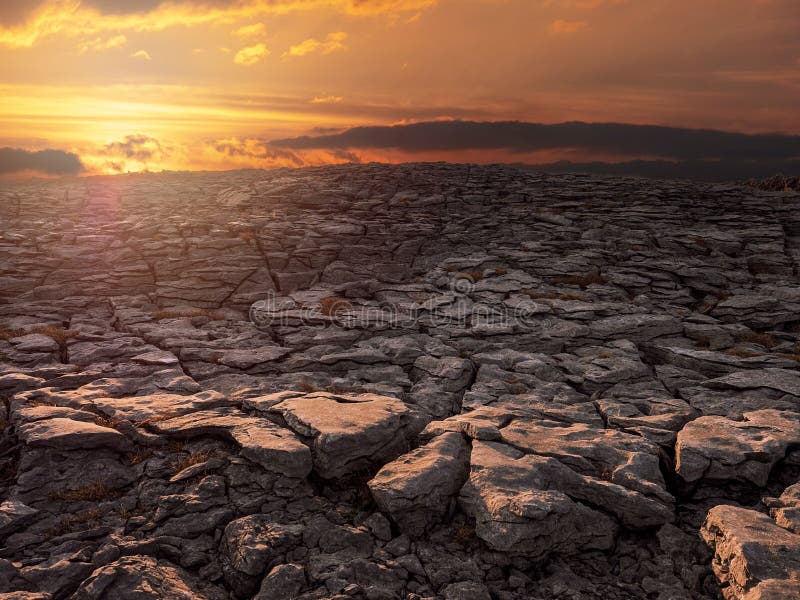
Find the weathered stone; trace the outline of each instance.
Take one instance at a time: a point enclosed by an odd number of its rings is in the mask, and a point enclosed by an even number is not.
[[[194,412],[186,415],[152,423],[147,425],[158,433],[181,438],[191,438],[199,436],[218,436],[229,439],[240,446],[242,456],[251,460],[267,470],[279,472],[291,477],[304,478],[311,470],[311,455],[307,447],[289,430],[282,428],[263,418],[251,417],[232,409],[217,409]]]
[[[102,600],[112,598],[122,600],[161,600],[167,598],[178,600],[223,600],[228,597],[223,591],[200,580],[183,569],[167,562],[146,556],[128,556],[94,571],[89,578],[84,581],[72,597],[76,600]]]
[[[422,426],[419,416],[402,402],[396,399],[368,394],[356,396],[315,393],[284,400],[271,408],[271,412],[281,415],[286,422],[297,434],[310,440],[314,461],[314,470],[321,476],[328,479],[344,477],[370,465],[379,465],[394,458],[409,448],[409,440]]]
[[[384,466],[368,484],[373,497],[380,508],[389,514],[405,533],[416,537],[422,535],[428,528],[441,520],[451,507],[451,503],[466,480],[469,472],[469,447],[461,433],[444,433],[425,445]]]
[[[272,567],[283,562],[287,553],[300,544],[302,537],[302,525],[283,525],[272,522],[266,515],[251,515],[230,522],[225,528],[220,548],[222,567],[226,582],[241,596],[252,596],[258,588],[264,573],[268,573]],[[277,582],[278,577],[274,577],[272,582]]]
[[[789,532],[775,524],[768,516],[752,510],[722,504],[710,510],[701,531],[702,537],[714,552],[713,569],[722,587],[723,594],[727,600],[787,600],[800,597],[800,536]]]
[[[68,450],[98,448],[106,448],[119,452],[130,451],[133,447],[132,442],[121,433],[113,429],[81,421],[77,421],[67,418],[53,418],[24,424],[19,427],[19,438],[27,445],[34,448],[39,447],[45,447],[60,450]]]
[[[735,421],[720,417],[701,417],[686,425],[678,435],[676,446],[676,472],[684,481],[693,482],[701,480],[723,481],[734,480],[749,482],[760,487],[765,486],[772,467],[785,456],[788,448],[800,439],[800,414],[782,411],[764,410],[745,413],[743,421]]]

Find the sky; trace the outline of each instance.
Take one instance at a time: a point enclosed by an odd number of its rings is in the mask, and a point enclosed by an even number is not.
[[[736,160],[792,160],[800,157],[800,0],[170,0],[0,0],[0,176],[32,173],[85,174],[315,165],[332,162],[434,160],[529,163],[652,160],[731,160],[730,144],[742,143],[752,152]],[[675,137],[708,149],[703,156],[674,147]],[[591,124],[580,132],[543,126],[575,121]],[[660,126],[656,128],[608,130],[607,123]],[[736,132],[756,138],[732,138],[688,130]],[[519,135],[536,137],[520,144]],[[645,143],[629,144],[631,135]]]

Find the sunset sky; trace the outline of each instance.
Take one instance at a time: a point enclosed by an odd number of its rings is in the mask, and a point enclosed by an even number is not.
[[[800,0],[170,0],[0,0],[0,147],[33,151],[53,149],[76,154],[88,174],[148,170],[292,166],[354,160],[459,160],[533,162],[651,158],[646,148],[629,151],[614,144],[565,142],[513,149],[464,141],[446,146],[360,142],[356,145],[301,143],[270,144],[300,136],[332,135],[353,127],[399,125],[436,121],[610,122],[755,133],[800,134]],[[21,153],[19,171],[33,154]]]

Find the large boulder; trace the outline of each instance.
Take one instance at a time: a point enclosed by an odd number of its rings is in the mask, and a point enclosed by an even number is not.
[[[712,567],[719,581],[726,600],[793,600],[800,597],[800,536],[780,527],[768,516],[753,510],[727,505],[719,505],[710,510],[701,531],[702,537],[714,552]]]
[[[744,413],[742,422],[716,416],[702,417],[687,424],[678,435],[676,446],[676,472],[685,482],[692,483],[705,479],[720,482],[731,480],[751,483],[759,487],[765,487],[772,467],[786,455],[788,448],[800,441],[800,413],[770,410],[764,410]]]
[[[227,600],[228,596],[224,591],[205,582],[181,568],[168,562],[148,556],[126,556],[93,572],[90,577],[83,582],[71,598],[75,600],[160,600],[168,598],[172,600]]]
[[[469,445],[461,433],[444,433],[427,444],[385,465],[368,484],[373,497],[380,508],[389,514],[404,532],[414,537],[422,535],[428,528],[440,520],[447,512],[469,474]]]
[[[303,525],[286,525],[273,522],[267,515],[250,515],[230,522],[225,528],[220,547],[220,559],[225,581],[240,596],[249,597],[258,591],[261,579],[272,568],[284,562],[287,554],[302,542]]]
[[[281,417],[292,430],[309,442],[312,451],[314,471],[323,478],[330,479],[345,477],[372,466],[381,465],[408,450],[410,440],[424,425],[421,416],[398,399],[371,394],[353,395],[341,395],[319,392],[286,399],[270,408],[270,412]]]

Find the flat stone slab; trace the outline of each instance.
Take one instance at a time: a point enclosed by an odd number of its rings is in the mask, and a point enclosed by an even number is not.
[[[133,447],[133,443],[120,432],[110,428],[87,422],[58,417],[24,424],[19,427],[19,438],[26,445],[32,447],[46,447],[61,450],[83,450],[95,448],[105,448],[120,452],[130,451]]]
[[[689,423],[679,432],[676,445],[676,473],[685,481],[690,483],[702,480],[724,481],[733,480],[748,482],[760,487],[765,486],[773,466],[786,455],[788,448],[800,442],[800,413],[771,410],[763,410],[744,413],[742,422],[717,416],[701,417]]]
[[[368,484],[373,497],[380,508],[389,514],[405,533],[415,537],[422,535],[428,528],[442,519],[451,507],[451,503],[457,495],[469,473],[469,445],[461,433],[444,433],[427,444],[408,453],[385,465]]]
[[[800,536],[779,526],[768,516],[753,510],[727,505],[721,505],[710,509],[700,534],[714,553],[712,568],[721,586],[725,600],[794,600],[800,597]]]
[[[242,456],[258,464],[268,471],[278,472],[290,477],[305,478],[311,471],[311,452],[292,431],[279,426],[262,417],[252,417],[231,408],[218,408],[218,409],[194,412],[186,415],[152,423],[147,426],[159,434],[177,437],[189,438],[207,435],[221,437],[231,440],[240,446]]]
[[[216,391],[204,391],[193,395],[163,394],[156,394],[118,398],[96,398],[91,401],[97,409],[106,415],[114,419],[130,421],[135,424],[145,423],[152,420],[162,420],[166,417],[173,417],[193,412],[215,408],[232,404],[226,397]]]
[[[18,500],[5,500],[0,505],[0,536],[4,536],[13,532],[27,523],[37,515],[39,511],[26,505]]]
[[[424,426],[419,415],[399,399],[369,394],[354,396],[319,392],[284,400],[270,408],[270,412],[280,415],[291,429],[310,441],[314,459],[314,470],[322,477],[332,479],[350,475],[370,465],[381,465],[409,449],[409,438]]]
[[[608,550],[613,546],[617,528],[612,518],[572,498],[551,483],[545,472],[550,471],[576,480],[580,477],[553,459],[524,454],[502,443],[473,441],[470,478],[461,492],[460,500],[466,511],[475,518],[476,534],[495,550],[524,554],[534,558],[544,557],[551,553],[573,554],[588,550]]]

